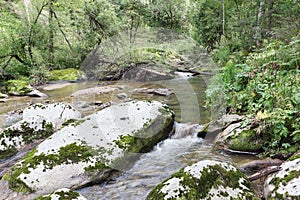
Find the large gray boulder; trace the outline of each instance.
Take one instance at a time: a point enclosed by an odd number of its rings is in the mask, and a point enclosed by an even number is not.
[[[62,103],[57,103],[48,105],[38,104],[34,105],[27,108],[23,111],[23,119],[15,124],[3,130],[0,134],[0,159],[11,157],[24,148],[25,146],[35,142],[38,140],[46,138],[53,134],[56,130],[60,129],[63,123],[71,119],[79,119],[81,114],[72,107],[71,105]]]
[[[208,160],[204,160],[187,167],[174,174],[171,177],[160,184],[147,195],[147,200],[159,200],[166,199],[164,200],[175,199],[212,199],[210,200],[219,199],[227,200],[237,199],[241,200],[246,199],[258,199],[255,194],[250,182],[247,179],[243,173],[233,166],[229,164],[217,161]]]
[[[87,184],[102,182],[115,170],[125,170],[143,153],[151,150],[153,146],[162,140],[168,137],[173,126],[174,114],[168,107],[158,102],[140,101],[133,101],[112,106],[77,121],[65,127],[40,144],[21,161],[13,167],[11,172],[7,173],[2,179],[8,181],[10,188],[16,191],[26,192],[40,194],[48,194],[53,191],[60,188],[68,188],[72,189],[81,187]]]
[[[264,189],[264,195],[266,199],[299,199],[300,197],[300,153],[285,162],[280,166],[281,170],[275,174],[269,175],[265,182]]]

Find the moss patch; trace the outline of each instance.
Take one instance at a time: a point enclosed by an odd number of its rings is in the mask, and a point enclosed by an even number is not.
[[[43,153],[39,155],[35,155],[36,151],[37,150],[33,150],[27,154],[27,156],[23,159],[22,163],[14,166],[11,173],[4,176],[3,179],[8,181],[10,188],[15,191],[20,192],[33,192],[33,190],[26,185],[19,177],[22,173],[29,174],[31,169],[36,169],[39,164],[43,164],[44,168],[44,171],[51,169],[57,165],[66,164],[70,164],[82,162],[88,162],[95,154],[94,150],[90,147],[85,145],[78,145],[77,143],[73,143],[60,148],[57,154],[52,154],[46,155]]]
[[[282,178],[276,177],[275,177],[271,180],[270,184],[273,184],[275,187],[273,191],[273,192],[278,190],[278,189],[281,183],[283,185],[281,186],[286,186],[288,182],[289,182],[294,179],[300,177],[300,171],[292,170],[294,171],[287,172],[289,173]],[[280,195],[277,191],[276,194],[276,198],[283,199],[284,196],[286,199],[286,193],[285,195],[281,194]]]
[[[254,130],[243,130],[240,134],[236,136],[230,137],[227,140],[226,138],[226,143],[228,143],[229,150],[230,149],[238,151],[255,152],[260,152],[262,148],[262,142],[260,138],[256,136],[256,134]]]
[[[185,173],[183,169],[176,173],[172,175],[170,179],[177,178],[181,179],[181,185],[185,188],[189,188],[188,191],[180,191],[180,194],[175,199],[206,199],[204,198],[212,199],[208,195],[212,188],[218,189],[222,185],[224,188],[229,187],[233,189],[239,189],[243,191],[242,196],[237,199],[242,199],[241,197],[245,198],[250,200],[257,199],[257,198],[253,196],[254,192],[250,182],[246,180],[243,173],[238,170],[231,170],[229,171],[221,166],[217,164],[215,165],[204,168],[199,179],[195,178],[189,174]],[[161,191],[165,184],[169,179],[162,183],[157,186],[154,190],[149,193],[147,200],[157,200],[164,199],[166,194],[162,193]],[[228,193],[225,191],[221,192],[220,190],[219,197],[228,197]],[[245,189],[245,188],[241,186],[240,180],[243,177],[245,180],[241,183],[249,189]]]
[[[132,135],[121,135],[118,140],[114,140],[115,144],[120,148],[128,152],[137,153],[145,153],[150,151],[153,147],[155,145],[159,142],[168,137],[171,130],[173,126],[174,118],[174,114],[171,110],[161,109],[160,112],[166,112],[171,113],[171,115],[167,114],[169,115],[164,114],[159,116],[153,121],[150,120],[144,124],[142,129],[138,131],[132,133]],[[160,123],[163,122],[163,124]]]
[[[25,95],[30,92],[34,90],[33,89],[29,84],[28,82],[20,80],[10,80],[6,82],[5,87],[6,92],[11,95]]]
[[[79,196],[80,198],[80,194],[74,191],[70,190],[66,191],[56,191],[48,195],[44,196],[40,196],[35,199],[36,200],[52,200],[51,195],[57,195],[59,196],[59,200],[73,200],[78,198]]]
[[[48,137],[54,133],[54,128],[52,124],[53,123],[47,123],[45,119],[42,122],[42,128],[38,130],[36,130],[36,126],[32,128],[28,122],[23,122],[21,125],[19,129],[17,129],[9,128],[5,130],[0,134],[0,138],[9,138],[10,142],[14,143],[9,145],[5,143],[5,139],[4,141],[3,139],[1,145],[7,148],[5,149],[7,150],[0,151],[0,159],[7,158],[12,156],[16,154],[17,152],[16,146],[19,146],[18,142],[21,142],[17,138],[21,137],[23,142],[26,144],[29,144],[35,141],[40,139],[44,139]]]
[[[80,79],[80,74],[79,70],[72,68],[67,68],[69,69],[55,70],[50,71],[49,78],[50,81],[54,81],[67,80],[76,80]]]
[[[18,151],[17,150],[15,147],[9,147],[8,149],[4,150],[0,150],[0,160],[14,156]]]

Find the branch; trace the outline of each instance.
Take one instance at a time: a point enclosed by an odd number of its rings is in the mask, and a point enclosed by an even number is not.
[[[10,55],[0,56],[0,59],[6,58],[7,57],[14,58],[20,62],[20,63],[25,64],[25,61],[20,58],[17,54],[8,54]]]
[[[29,36],[29,41],[28,39],[29,44],[28,46],[28,50],[30,57],[32,63],[33,61],[33,55],[31,47],[32,47],[32,41],[33,31],[33,27],[34,26],[30,25]],[[38,14],[35,19],[33,24],[36,24],[39,18],[42,13],[43,9],[48,5],[48,2],[44,3],[46,4],[43,4],[41,8],[39,9]]]
[[[248,178],[251,182],[252,181],[259,179],[263,177],[266,177],[268,175],[281,170],[281,167],[279,166],[272,166],[268,167],[250,176],[248,176]]]
[[[54,16],[57,21],[59,28],[64,37],[64,38],[68,45],[71,51],[72,49],[71,45],[69,41],[70,40],[68,40],[66,35],[62,29],[62,26],[59,20],[58,19],[57,14],[56,16],[56,12],[53,11]]]

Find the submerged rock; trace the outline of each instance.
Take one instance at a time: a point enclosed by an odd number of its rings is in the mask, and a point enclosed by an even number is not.
[[[151,150],[155,144],[168,137],[173,126],[174,114],[169,108],[158,102],[139,101],[135,101],[114,105],[82,119],[70,124],[54,134],[39,145],[22,160],[13,167],[12,170],[2,178],[8,182],[11,189],[24,193],[28,192],[31,193],[36,191],[40,194],[47,194],[59,188],[69,188],[73,189],[81,187],[87,184],[102,182],[115,170],[125,170],[143,153]]]
[[[87,200],[86,198],[79,194],[79,193],[72,190],[66,188],[62,188],[55,191],[48,195],[44,195],[37,198],[34,200],[60,200],[58,199],[67,200]]]
[[[281,170],[277,173],[270,175],[265,182],[264,189],[264,195],[266,199],[299,199],[300,197],[300,154],[298,154],[287,161],[280,165]]]
[[[147,200],[190,199],[229,199],[227,200],[236,199],[242,200],[245,199],[258,199],[255,194],[250,181],[246,179],[245,175],[232,165],[221,162],[209,160],[204,160],[187,167],[172,175],[172,177],[159,184],[155,189],[151,191],[147,197]]]
[[[174,78],[174,75],[171,75],[170,72],[172,72],[168,69],[165,69],[166,72],[162,71],[165,68],[160,69],[160,71],[157,69],[153,69],[149,67],[137,67],[127,71],[123,76],[124,79],[127,80],[143,82],[152,81],[166,80]]]
[[[100,87],[95,87],[81,90],[77,91],[70,96],[75,97],[80,96],[85,95],[83,96],[89,95],[106,94],[120,89],[116,86],[98,86]]]
[[[154,94],[162,96],[169,96],[175,93],[170,90],[171,89],[165,88],[158,88],[154,89],[142,88],[136,88],[138,89],[134,89],[133,92],[143,93]]]
[[[76,119],[80,118],[80,113],[73,108],[69,104],[57,103],[48,105],[38,104],[34,105],[27,108],[23,111],[23,119],[15,124],[3,130],[0,134],[0,159],[8,158],[14,155],[19,151],[23,149],[25,146],[35,142],[38,140],[47,138],[55,132],[55,130],[60,129],[63,123],[71,119]]]

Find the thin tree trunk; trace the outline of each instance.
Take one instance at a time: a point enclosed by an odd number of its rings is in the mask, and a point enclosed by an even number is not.
[[[222,0],[222,30],[224,36],[225,34],[225,4],[224,0]]]
[[[72,49],[72,47],[67,37],[62,28],[62,26],[56,14],[56,12],[53,12],[54,16],[57,21],[59,28],[61,32],[64,37],[64,38],[68,45],[71,51]]]
[[[273,10],[275,1],[274,0],[270,0],[269,2],[268,11],[268,20],[267,31],[267,35],[271,33],[272,26],[273,14]]]
[[[259,9],[257,17],[257,22],[256,35],[255,33],[256,39],[256,40],[257,45],[262,38],[262,30],[261,25],[262,19],[264,15],[264,5],[265,5],[264,1],[261,1],[259,5]]]
[[[50,66],[49,65],[50,69],[53,65],[54,61],[54,34],[53,19],[54,15],[53,8],[53,0],[49,0],[49,60]]]

